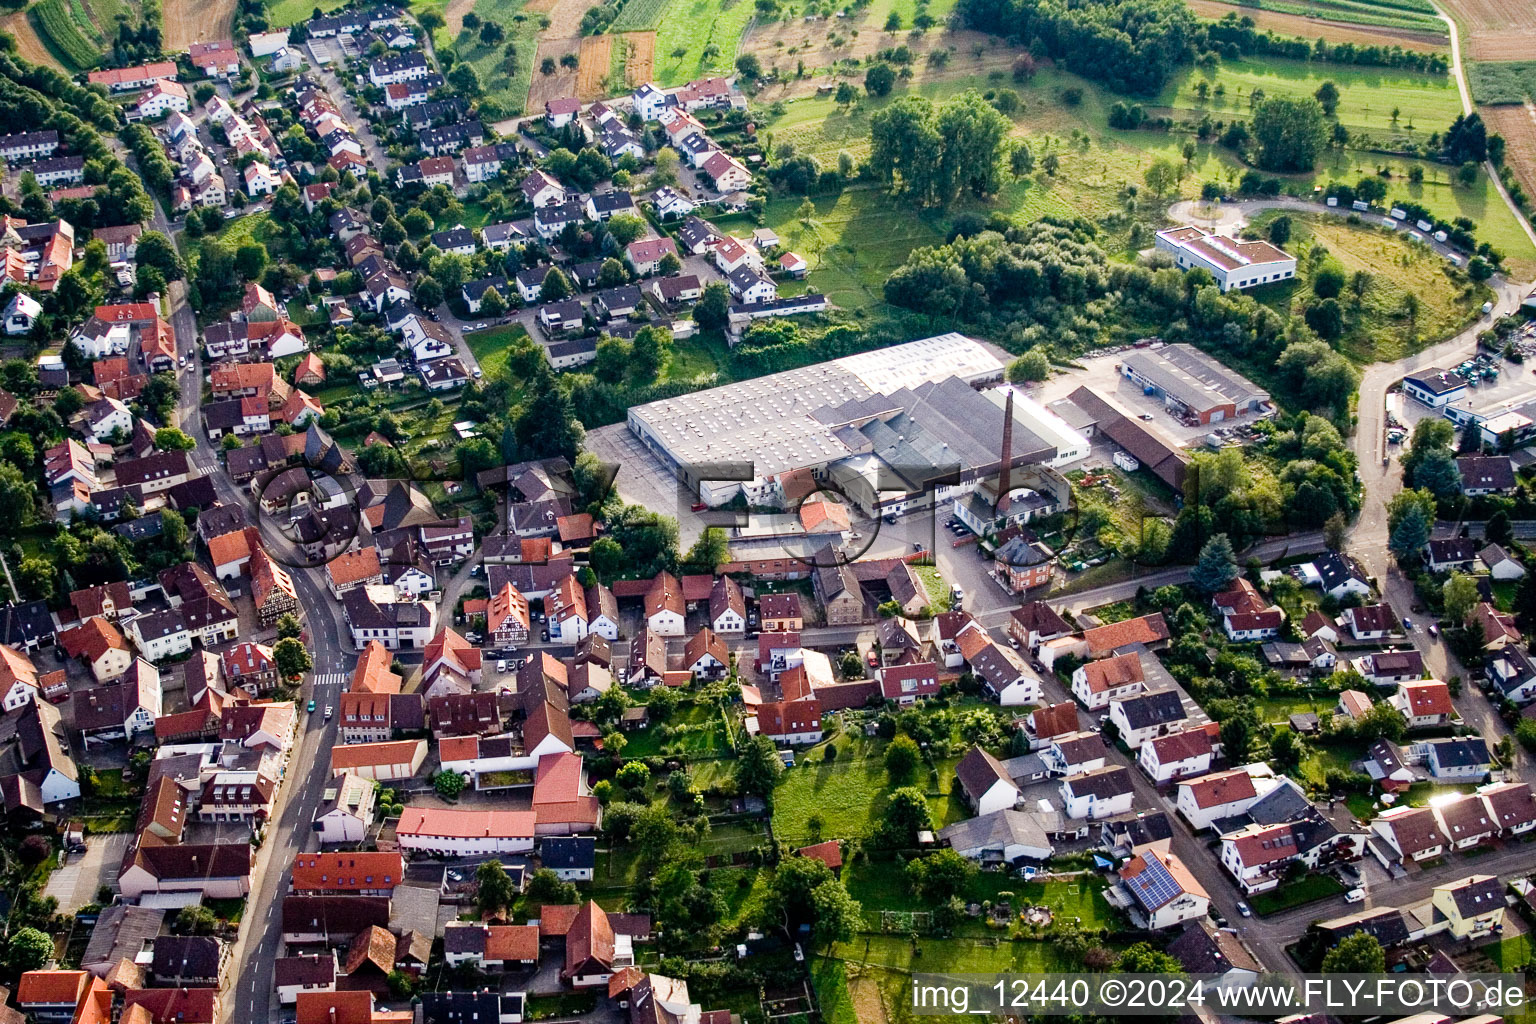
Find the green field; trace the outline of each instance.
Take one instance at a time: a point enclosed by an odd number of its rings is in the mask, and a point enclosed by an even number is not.
[[[308,20],[317,7],[324,13],[329,13],[346,5],[347,0],[275,0],[266,7],[266,14],[269,22],[273,29],[287,27]]]
[[[670,0],[657,27],[655,58],[655,79],[663,86],[675,86],[697,78],[713,74],[728,74],[732,72],[737,46],[755,9],[749,0]]]
[[[882,287],[887,275],[904,261],[914,247],[943,243],[945,217],[938,212],[917,211],[893,201],[878,189],[860,187],[814,200],[817,212],[808,227],[795,218],[801,201],[798,197],[772,200],[765,209],[764,224],[778,233],[785,245],[804,256],[811,268],[803,283],[780,288],[783,295],[794,294],[797,288],[822,292],[841,309],[860,309],[883,303]],[[719,219],[721,230],[750,230],[746,220]]]
[[[1010,941],[1006,939],[947,938],[921,937],[915,943],[905,934],[863,934],[846,943],[837,943],[832,948],[832,955],[851,963],[867,964],[906,974],[919,973],[979,973],[1070,971],[1071,967],[1049,941]]]
[[[674,710],[665,721],[628,734],[624,757],[645,757],[669,754],[714,752],[723,755],[729,752],[730,747],[720,711],[712,705],[694,704]]]
[[[653,30],[659,28],[670,0],[628,0],[608,30],[612,33]]]
[[[81,71],[94,67],[100,60],[105,44],[105,38],[93,22],[82,0],[40,0],[28,10],[28,16],[39,37],[54,55],[69,69]]]
[[[508,349],[513,342],[527,335],[522,325],[512,324],[493,328],[483,331],[466,334],[465,341],[488,380],[507,374],[509,361]]]
[[[1251,899],[1253,909],[1262,916],[1325,899],[1343,892],[1345,887],[1332,875],[1314,874],[1280,886],[1273,890],[1255,895]]]
[[[875,757],[824,762],[820,746],[801,753],[798,765],[786,771],[775,792],[773,814],[775,835],[789,843],[812,839],[806,823],[813,814],[822,818],[822,838],[848,838],[869,835],[880,823],[891,788],[881,758]],[[936,779],[920,770],[915,784],[926,791],[935,830],[969,815],[956,788],[953,792],[955,758],[937,760]]]
[[[1470,87],[1474,101],[1479,104],[1517,104],[1536,94],[1536,61],[1512,61],[1492,63],[1473,62],[1468,65],[1467,70]]]
[[[1443,34],[1446,28],[1427,4],[1412,2],[1397,3],[1374,0],[1245,0],[1237,9],[1238,14],[1245,7],[1355,24],[1380,26]]]
[[[1225,60],[1210,70],[1194,68],[1170,82],[1152,102],[1159,107],[1197,114],[1209,111],[1214,115],[1249,117],[1251,96],[1257,88],[1266,96],[1311,97],[1324,81],[1333,81],[1340,93],[1336,116],[1353,134],[1364,132],[1377,139],[1396,137],[1423,139],[1429,132],[1444,130],[1461,112],[1459,96],[1450,75],[1439,76],[1382,68],[1326,65],[1269,58]],[[1203,81],[1213,95],[1202,104],[1193,90]],[[1226,93],[1219,101],[1213,94],[1218,83]],[[1395,107],[1400,112],[1396,122],[1391,118]]]
[[[1478,319],[1482,303],[1494,295],[1485,285],[1477,285],[1426,246],[1414,243],[1403,234],[1370,223],[1354,226],[1339,218],[1327,215],[1292,217],[1293,233],[1287,250],[1298,255],[1300,272],[1295,280],[1254,292],[1258,299],[1278,310],[1299,316],[1310,297],[1311,266],[1304,258],[1316,246],[1322,246],[1350,272],[1365,271],[1371,275],[1371,284],[1356,310],[1351,296],[1347,302],[1351,326],[1340,342],[1339,348],[1358,362],[1390,361],[1419,350],[1431,342],[1451,335]],[[1420,313],[1411,320],[1403,314],[1403,303],[1410,292],[1420,299]],[[1267,213],[1255,217],[1253,223],[1261,230],[1279,214]]]
[[[1196,150],[1178,187],[1180,197],[1194,197],[1208,180],[1233,189],[1246,168],[1231,151],[1184,131],[1118,130],[1108,128],[1108,109],[1121,97],[1075,75],[1046,68],[1025,86],[981,74],[934,73],[922,68],[913,84],[901,86],[887,99],[862,98],[851,110],[842,110],[827,96],[792,100],[764,125],[765,139],[773,149],[785,142],[833,167],[840,151],[862,160],[868,153],[868,128],[871,115],[907,91],[940,100],[968,89],[1014,88],[1024,102],[1015,133],[1027,142],[1038,160],[1035,172],[1005,187],[992,203],[961,202],[948,212],[1002,210],[1022,221],[1056,213],[1098,219],[1124,209],[1123,186],[1141,183],[1146,168],[1159,157],[1183,164],[1183,145],[1195,140]],[[1256,86],[1270,95],[1309,95],[1326,79],[1341,90],[1341,119],[1383,144],[1393,135],[1424,141],[1431,131],[1443,131],[1460,109],[1450,78],[1387,69],[1322,66],[1279,60],[1260,62],[1235,60],[1208,71],[1192,69],[1173,81],[1155,101],[1180,124],[1208,114],[1215,120],[1247,115],[1247,100]],[[1478,236],[1503,251],[1516,276],[1536,272],[1536,250],[1486,175],[1467,188],[1452,184],[1455,169],[1431,162],[1352,149],[1325,153],[1316,172],[1282,177],[1288,190],[1301,194],[1334,180],[1354,184],[1361,176],[1382,175],[1390,200],[1407,199],[1421,204],[1448,220],[1464,216],[1476,223]],[[887,205],[894,217],[904,217],[903,234],[917,234],[924,220],[935,233],[948,223],[944,216]],[[795,245],[778,225],[793,221],[798,201],[785,201],[786,213],[770,204],[767,221]],[[1220,83],[1227,95],[1200,105],[1193,88],[1203,78],[1211,91]],[[1055,176],[1044,174],[1038,163],[1048,152],[1056,155],[1060,165]],[[872,232],[882,248],[892,252],[904,244],[882,232]],[[1061,97],[1067,88],[1081,90],[1080,104],[1067,106]],[[1418,166],[1424,175],[1419,184],[1408,181],[1409,168]],[[844,292],[865,290],[843,275]],[[1396,128],[1391,120],[1393,106],[1400,108]],[[865,282],[878,276],[865,267]]]
[[[488,121],[521,113],[526,103],[534,69],[534,59],[538,41],[539,15],[522,11],[526,0],[476,0],[472,10],[484,22],[494,22],[502,26],[506,36],[501,42],[489,47],[482,45],[477,30],[462,29],[455,38],[445,26],[434,33],[433,42],[438,51],[451,47],[459,59],[475,66],[482,88],[480,109]],[[425,11],[433,11],[446,18],[447,0],[413,0],[409,9],[418,16]],[[515,52],[508,56],[508,46]]]

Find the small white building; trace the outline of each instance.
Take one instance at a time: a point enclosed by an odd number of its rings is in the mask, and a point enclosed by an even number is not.
[[[1270,243],[1262,240],[1237,240],[1189,225],[1157,232],[1155,244],[1157,249],[1171,254],[1181,269],[1203,268],[1209,272],[1222,292],[1247,288],[1294,278],[1297,264],[1296,259]]]

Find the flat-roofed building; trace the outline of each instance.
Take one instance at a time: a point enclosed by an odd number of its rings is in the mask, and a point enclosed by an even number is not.
[[[1295,278],[1297,259],[1266,241],[1237,240],[1190,225],[1157,232],[1155,245],[1157,249],[1171,254],[1181,269],[1202,268],[1210,272],[1222,292]]]

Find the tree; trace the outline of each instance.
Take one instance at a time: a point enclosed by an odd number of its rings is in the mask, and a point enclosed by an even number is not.
[[[1309,304],[1304,311],[1305,323],[1322,338],[1326,340],[1335,340],[1342,335],[1344,326],[1344,314],[1342,305],[1335,298],[1326,298]]]
[[[641,218],[632,214],[619,214],[610,219],[607,226],[609,233],[617,244],[622,247],[640,239],[645,235],[647,228],[646,222]]]
[[[737,70],[743,78],[750,82],[759,79],[762,74],[761,62],[755,54],[747,53],[737,58],[735,65]]]
[[[678,273],[684,268],[681,260],[675,252],[665,252],[658,263],[658,272],[663,276],[670,276]]]
[[[1336,259],[1328,257],[1314,270],[1311,281],[1313,293],[1322,298],[1334,298],[1341,294],[1347,281],[1347,272],[1343,264]]]
[[[739,791],[760,796],[767,796],[772,790],[784,768],[773,742],[764,736],[757,736],[748,741],[744,747],[735,768],[735,780]]]
[[[871,65],[866,72],[864,82],[864,88],[870,95],[883,97],[890,93],[896,81],[896,74],[893,68],[887,63],[882,61]]]
[[[803,923],[815,923],[814,891],[820,886],[833,880],[833,874],[822,861],[814,858],[794,856],[782,859],[775,871],[766,899],[765,920],[782,927],[786,919],[792,928]]]
[[[1277,97],[1267,97],[1257,104],[1250,128],[1258,149],[1256,164],[1263,170],[1291,173],[1311,171],[1326,142],[1327,134],[1323,106],[1314,98]]]
[[[18,858],[23,865],[30,868],[35,867],[47,860],[52,853],[52,847],[50,841],[42,835],[34,834],[26,837],[21,843],[18,850]]]
[[[642,761],[635,760],[624,763],[619,769],[615,776],[615,781],[624,788],[633,791],[643,790],[650,780],[650,768]]]
[[[694,311],[694,319],[701,330],[720,330],[726,325],[730,300],[730,295],[726,285],[718,281],[713,281],[705,286],[700,300],[696,305]]]
[[[975,863],[961,856],[952,849],[945,848],[925,857],[915,858],[907,864],[905,871],[908,881],[915,893],[927,903],[937,903],[962,893],[966,885],[977,872]]]
[[[312,668],[312,660],[309,650],[299,639],[290,637],[279,640],[273,647],[274,660],[280,675],[287,679],[296,679]]]
[[[1464,625],[1480,599],[1478,588],[1473,578],[1469,575],[1453,571],[1442,587],[1445,619],[1457,625]]]
[[[682,560],[686,568],[698,573],[714,575],[720,566],[729,560],[728,539],[724,528],[711,526],[706,528]]]
[[[55,592],[55,581],[58,575],[57,567],[49,559],[37,556],[29,556],[21,560],[16,572],[22,589],[33,598],[46,601],[51,600]]]
[[[1375,936],[1363,931],[1351,933],[1324,955],[1321,966],[1322,973],[1361,974],[1385,974],[1386,967],[1384,951],[1379,941]]]
[[[1348,523],[1342,511],[1331,514],[1324,524],[1325,545],[1332,551],[1343,551],[1348,527]]]
[[[1383,738],[1396,743],[1402,739],[1406,731],[1406,723],[1396,708],[1386,701],[1381,701],[1373,705],[1356,723],[1356,737],[1369,743]]]
[[[895,737],[887,747],[884,756],[884,764],[888,777],[893,785],[905,785],[911,781],[920,759],[920,751],[915,741],[904,733]]]
[[[1226,534],[1222,533],[1211,537],[1201,549],[1198,560],[1190,574],[1191,583],[1204,592],[1213,594],[1221,591],[1239,575],[1232,546]]]
[[[629,274],[623,263],[616,259],[611,257],[604,260],[600,266],[598,278],[598,287],[603,289],[621,286],[629,282]]]
[[[1508,545],[1514,540],[1513,532],[1508,514],[1504,510],[1498,509],[1490,516],[1485,525],[1484,532],[1485,539],[1493,544]]]
[[[1009,364],[1007,374],[1010,382],[1043,381],[1050,375],[1050,362],[1048,356],[1038,346],[1025,352]]]
[[[1144,172],[1143,177],[1145,183],[1155,196],[1160,197],[1169,193],[1176,185],[1178,181],[1178,168],[1174,162],[1166,158],[1158,158],[1153,161]]]
[[[1283,246],[1289,242],[1292,232],[1292,219],[1285,214],[1274,219],[1269,226],[1267,234],[1269,241],[1277,247]]]
[[[573,292],[573,287],[569,279],[563,270],[557,267],[551,267],[545,277],[540,290],[540,302],[547,303],[560,301],[569,297]]]
[[[1492,264],[1480,256],[1474,256],[1468,261],[1467,268],[1468,277],[1473,281],[1480,283],[1486,281],[1492,276],[1494,269]]]
[[[6,945],[6,965],[14,972],[18,974],[40,969],[53,957],[54,945],[52,939],[45,933],[30,926],[20,928],[11,935]]]
[[[530,878],[527,889],[530,900],[543,904],[573,904],[579,902],[579,891],[574,884],[561,880],[553,870],[548,868],[539,868]],[[511,906],[511,901],[504,905]],[[515,900],[515,889],[513,895]]]
[[[417,305],[425,309],[434,309],[442,304],[445,297],[444,288],[439,282],[429,275],[423,275],[416,281],[413,293],[413,297]]]
[[[457,772],[449,770],[439,770],[433,778],[433,785],[436,792],[445,799],[454,800],[463,792],[466,784],[464,776]]]
[[[13,464],[6,462],[0,464],[0,533],[12,535],[32,522],[35,515],[36,488],[32,481]]]
[[[154,446],[163,451],[193,451],[196,445],[195,440],[178,428],[170,427],[165,427],[157,430],[154,436]]]
[[[1430,518],[1420,505],[1414,504],[1406,508],[1396,525],[1391,528],[1389,539],[1389,547],[1401,563],[1416,562],[1429,540],[1430,526]]]
[[[454,87],[455,91],[465,96],[472,97],[479,95],[481,91],[481,85],[478,73],[473,65],[467,62],[459,62],[446,75],[447,83]]]
[[[138,268],[155,267],[163,276],[166,281],[182,280],[185,276],[185,265],[179,252],[171,241],[160,231],[145,231],[138,238],[135,249],[135,263]]]
[[[1120,956],[1114,965],[1116,973],[1137,974],[1184,974],[1184,968],[1178,959],[1146,942],[1139,942],[1127,948]]]
[[[482,913],[494,915],[512,906],[517,896],[517,887],[499,860],[493,859],[481,864],[476,871],[477,893],[476,898],[477,904]]]
[[[905,786],[892,791],[887,802],[879,830],[878,837],[885,845],[898,848],[909,848],[915,844],[918,831],[930,828],[932,823],[931,814],[924,791],[914,786]]]
[[[834,942],[850,940],[863,924],[862,904],[853,898],[842,881],[836,878],[830,878],[815,887],[811,893],[811,902],[814,915],[813,933],[817,941],[829,945]]]
[[[209,935],[217,927],[218,919],[212,910],[200,904],[194,904],[182,908],[178,911],[175,921],[175,929],[183,935]]]
[[[303,629],[299,619],[293,613],[283,613],[275,622],[278,639],[297,638],[302,636]]]
[[[269,257],[266,246],[259,242],[252,242],[240,245],[235,252],[235,268],[240,277],[247,281],[258,280],[268,265]]]
[[[1339,88],[1331,81],[1324,81],[1313,94],[1322,108],[1325,115],[1331,117],[1335,114],[1340,97]]]
[[[1462,483],[1459,470],[1454,457],[1448,449],[1439,448],[1425,454],[1417,463],[1411,476],[1410,485],[1428,490],[1441,502],[1454,503],[1461,494]]]

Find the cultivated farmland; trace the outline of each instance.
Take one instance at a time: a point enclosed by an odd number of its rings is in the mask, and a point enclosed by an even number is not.
[[[186,50],[193,42],[214,40],[229,37],[237,0],[165,0],[163,13],[165,48],[168,52]]]
[[[63,67],[62,63],[44,43],[31,22],[27,11],[20,11],[0,18],[0,28],[9,33],[17,40],[17,49],[20,56],[33,64],[57,67]]]
[[[1243,5],[1236,5],[1218,0],[1186,0],[1187,5],[1199,16],[1218,20],[1232,13],[1251,19],[1258,29],[1273,31],[1279,35],[1311,39],[1322,38],[1331,43],[1352,43],[1358,45],[1396,45],[1408,50],[1427,52],[1445,49],[1448,39],[1442,23],[1419,30],[1347,21],[1327,20],[1311,16]]]
[[[1448,0],[1447,6],[1462,26],[1468,55],[1474,60],[1527,60],[1536,52],[1536,6],[1526,0]]]
[[[607,95],[607,83],[612,62],[614,43],[613,37],[608,35],[582,37],[580,43],[576,95],[585,102],[600,99]]]
[[[1474,102],[1480,104],[1519,104],[1536,95],[1536,61],[1474,62],[1469,64],[1467,72]]]
[[[656,41],[656,31],[625,32],[622,37],[624,48],[624,73],[629,86],[634,87],[651,80],[654,76]]]
[[[611,32],[623,32],[652,30],[659,27],[663,14],[667,7],[668,0],[628,0],[610,27]]]
[[[1506,162],[1529,197],[1536,194],[1536,109],[1529,103],[1481,107],[1480,112],[1489,129],[1503,135],[1506,141]]]
[[[1430,5],[1419,0],[1375,2],[1371,0],[1259,0],[1241,4],[1217,4],[1242,14],[1253,14],[1255,7],[1262,11],[1295,16],[1305,21],[1322,20],[1338,23],[1371,26],[1444,35],[1444,26]],[[1308,38],[1314,37],[1308,32],[1293,32]]]
[[[537,112],[542,111],[546,102],[553,99],[577,95],[578,70],[565,67],[558,63],[561,57],[579,52],[583,42],[580,36],[566,38],[541,38],[532,62],[533,68],[530,88],[526,98],[525,110]],[[553,74],[545,74],[540,68],[546,59],[553,59],[557,63]],[[599,73],[606,71],[606,62]]]
[[[345,5],[346,0],[288,0],[276,0],[266,6],[266,15],[270,24],[275,28],[287,27],[308,20],[316,8],[327,14]],[[417,11],[424,9],[418,6]]]
[[[452,45],[460,60],[469,62],[475,67],[484,91],[482,102],[490,119],[521,113],[528,99],[530,85],[537,63],[535,52],[538,29],[537,13],[532,3],[524,4],[523,0],[476,0],[472,9],[483,22],[494,22],[504,27],[505,39],[489,47],[482,43],[478,33],[462,27],[465,11],[455,3],[458,28],[452,35],[447,27],[437,31],[435,41],[438,46]]]
[[[71,70],[79,71],[94,67],[99,61],[106,44],[105,38],[92,22],[82,0],[40,0],[28,10],[28,16],[39,37],[62,65]]]

